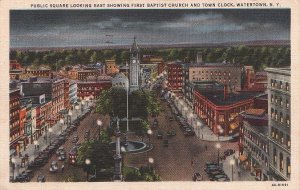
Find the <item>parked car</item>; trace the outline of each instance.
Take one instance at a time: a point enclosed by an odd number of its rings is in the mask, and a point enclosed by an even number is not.
[[[169,121],[174,121],[174,117],[173,116],[169,116]]]
[[[195,132],[190,128],[186,128],[184,131],[184,135],[187,136],[194,136],[195,134]]]
[[[202,181],[203,179],[202,175],[198,172],[194,173],[193,177],[193,181]]]
[[[219,174],[217,175],[216,175],[210,178],[211,181],[215,181],[220,179],[229,180],[228,176],[225,174]]]
[[[46,182],[46,179],[44,175],[38,175],[37,178],[37,182]]]
[[[167,131],[167,136],[171,137],[169,136],[175,136],[176,134],[177,133],[173,130],[169,131]]]
[[[157,139],[163,139],[163,132],[162,131],[158,131],[157,134]]]
[[[50,172],[53,173],[58,171],[58,165],[57,161],[52,161],[52,162],[49,169]]]
[[[224,151],[224,155],[227,156],[229,156],[235,153],[235,150],[231,149],[228,149]]]
[[[62,147],[59,147],[56,151],[57,156],[58,155],[62,152],[64,152],[65,148],[64,150],[64,147],[60,146]]]
[[[72,141],[72,143],[76,143],[79,139],[77,135],[74,135]]]
[[[61,161],[62,161],[66,160],[66,156],[65,152],[63,153],[62,153],[58,156],[58,160]]]
[[[15,182],[29,182],[30,180],[29,176],[20,174],[15,177]]]
[[[166,139],[164,140],[163,141],[163,145],[164,147],[168,147],[168,140]]]

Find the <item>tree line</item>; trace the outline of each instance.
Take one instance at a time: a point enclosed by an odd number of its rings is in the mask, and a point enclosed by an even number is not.
[[[166,61],[171,61],[180,60],[186,62],[195,62],[196,58],[197,52],[201,52],[203,56],[203,61],[208,63],[211,62],[221,62],[225,61],[230,63],[242,65],[252,65],[257,70],[261,70],[267,67],[277,67],[288,66],[291,64],[290,55],[290,47],[280,46],[276,47],[262,46],[256,47],[240,45],[235,47],[193,48],[187,48],[149,49],[147,48],[141,49],[141,55],[152,55],[161,57]],[[61,50],[39,51],[24,51],[14,50],[10,51],[10,59],[16,59],[24,66],[38,67],[42,65],[47,65],[54,70],[57,61],[58,69],[64,66],[69,65],[83,64],[83,65],[100,62],[103,62],[108,59],[115,59],[117,64],[124,64],[129,61],[129,49],[108,49],[104,50],[82,49],[72,49],[70,50]]]

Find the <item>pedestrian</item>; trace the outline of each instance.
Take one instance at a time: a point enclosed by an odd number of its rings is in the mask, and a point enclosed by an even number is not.
[[[205,147],[205,148],[207,152],[207,148],[208,148],[206,144]]]
[[[39,145],[37,145],[37,149],[39,150]]]
[[[240,178],[241,174],[240,170],[238,170],[238,171],[238,175]]]
[[[62,174],[64,171],[64,163],[61,167]]]
[[[202,140],[203,138],[203,133],[202,135]]]

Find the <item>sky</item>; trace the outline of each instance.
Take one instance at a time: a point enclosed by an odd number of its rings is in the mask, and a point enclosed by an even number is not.
[[[139,44],[178,44],[201,43],[219,43],[241,41],[274,40],[290,40],[290,9],[235,9],[193,10],[189,9],[177,10],[129,10],[12,10],[10,13],[10,48],[39,47],[101,46],[114,45],[127,45],[131,44],[135,35]]]

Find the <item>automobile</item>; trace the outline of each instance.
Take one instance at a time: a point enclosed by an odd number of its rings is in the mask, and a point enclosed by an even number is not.
[[[194,173],[193,177],[193,181],[202,181],[203,179],[202,175],[198,172]]]
[[[226,149],[224,152],[225,157],[226,156],[229,156],[235,153],[235,150],[231,149]]]
[[[157,134],[157,139],[163,139],[163,132],[162,131],[158,131]]]
[[[29,182],[30,180],[29,176],[20,174],[15,177],[15,182]]]
[[[225,175],[224,171],[222,170],[214,170],[216,171],[212,171],[207,174],[211,177],[213,177],[217,175]]]
[[[217,166],[217,163],[215,162],[206,162],[205,166],[206,164],[206,166],[215,165]]]
[[[60,154],[58,157],[59,162],[60,161],[62,161],[66,160],[66,154],[64,153],[65,154]]]
[[[226,181],[230,181],[230,179],[228,178],[219,178],[213,181],[217,181],[222,182]]]
[[[38,175],[37,178],[37,182],[46,182],[45,176],[43,175]]]
[[[169,116],[169,121],[174,121],[174,117],[173,116]]]
[[[56,150],[56,154],[59,155],[60,153],[65,151],[65,148],[62,146],[60,147]]]
[[[168,147],[168,140],[166,139],[164,140],[163,141],[163,145],[164,147]]]
[[[192,130],[188,128],[184,130],[184,135],[187,136],[194,136],[195,134],[196,133]]]
[[[158,120],[155,118],[153,122],[153,124],[158,125]]]
[[[210,178],[211,181],[215,181],[221,179],[227,180],[225,179],[229,180],[228,176],[225,174],[219,174],[217,175],[216,175]]]
[[[205,169],[205,171],[208,175],[219,174],[220,173],[224,173],[224,171],[222,169],[218,168],[212,168],[208,169]]]
[[[177,133],[173,130],[169,131],[167,131],[167,136],[172,137],[170,136],[175,136],[176,134]]]
[[[74,135],[72,141],[72,143],[76,143],[79,139],[77,135]]]
[[[90,130],[88,130],[86,131],[85,132],[84,138],[87,139],[85,140],[89,139],[90,135]]]
[[[57,161],[52,161],[52,162],[49,169],[50,172],[53,173],[58,171],[58,165]]]

